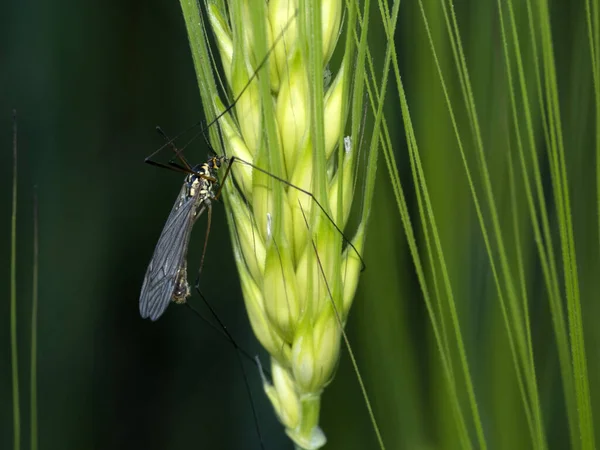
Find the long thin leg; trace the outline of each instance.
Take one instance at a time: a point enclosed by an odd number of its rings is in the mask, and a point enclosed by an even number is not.
[[[165,145],[169,145],[173,149],[175,156],[173,157],[180,160],[183,164],[183,166],[179,164],[173,159],[166,164],[152,160],[152,156],[158,152],[155,152],[144,160],[145,163],[158,167],[186,174],[193,174],[195,173],[189,163],[183,155],[181,150],[176,147],[160,127],[156,127],[157,131],[168,141]],[[197,176],[207,179],[213,182],[218,181],[212,177],[208,177],[200,173],[196,173]]]
[[[208,205],[208,209],[207,228],[202,256],[196,282],[195,288],[207,306],[211,314],[218,324],[221,332],[225,335],[226,339],[234,346],[239,364],[243,374],[244,381],[251,405],[253,415],[256,429],[262,449],[265,449],[259,425],[258,416],[255,407],[254,401],[248,380],[248,377],[242,360],[241,355],[248,357],[248,353],[241,349],[235,340],[219,317],[215,310],[202,293],[199,287],[200,281],[200,275],[203,267],[211,225],[212,217],[212,205]]]
[[[157,126],[156,130],[167,142],[160,148],[149,156],[145,158],[145,162],[153,165],[161,167],[161,163],[158,163],[150,159],[166,146],[169,146],[174,151],[175,157],[180,160],[184,167],[188,172],[192,172],[192,168],[186,159],[181,152],[177,148],[173,142],[166,134],[161,127]]]
[[[228,166],[221,182],[218,190],[216,194],[215,195],[215,199],[218,200],[221,194],[223,187],[225,184],[225,182],[228,177],[230,173],[233,162],[237,159],[234,155],[229,160]]]
[[[225,332],[221,327],[216,325],[207,318],[198,310],[192,305],[188,301],[184,304],[196,315],[215,331],[232,345],[240,352],[243,357],[259,368],[259,365],[256,360],[256,357],[251,356],[249,352],[240,347],[235,340],[233,340],[230,334]],[[270,378],[271,374],[264,369],[263,369]],[[210,313],[215,315],[215,312]]]
[[[148,159],[145,163],[158,167],[186,174],[194,173],[192,171],[185,168],[175,163],[171,163],[167,164],[162,163]]]
[[[247,353],[240,348],[235,340],[219,317],[215,310],[202,293],[199,286],[200,284],[200,276],[203,266],[210,231],[212,216],[212,204],[208,208],[207,229],[204,246],[199,269],[196,281],[195,288],[207,306],[213,317],[217,322],[225,336],[232,344],[236,350],[239,362],[244,375],[244,380],[251,403],[256,426],[262,448],[264,449],[264,445],[258,424],[258,418],[255,410],[254,403],[243,362],[241,359],[240,354]]]
[[[182,132],[178,134],[173,138],[171,139],[167,139],[167,142],[145,158],[145,162],[148,162],[150,160],[168,146],[172,146],[170,145],[181,136],[192,130],[198,126],[202,124],[202,121],[198,121],[193,125]],[[158,129],[161,127],[155,127]]]
[[[250,402],[256,429],[262,449],[264,450],[265,448],[259,424],[258,417],[253,397],[248,380],[248,377],[241,356],[243,351],[237,344],[237,343],[230,333],[225,325],[221,320],[212,306],[204,296],[200,290],[198,285],[195,285],[196,290],[201,297],[211,313],[211,314],[218,323],[222,330],[227,336],[229,341],[231,342],[235,349],[239,364],[242,371],[246,388]]]
[[[201,273],[203,268],[207,245],[210,232],[212,217],[212,205],[209,205],[207,215],[208,215],[207,220],[207,228],[206,232],[204,245],[199,268],[196,282],[196,286],[198,287]]]

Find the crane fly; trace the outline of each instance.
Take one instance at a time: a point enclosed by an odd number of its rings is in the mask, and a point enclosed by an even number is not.
[[[220,188],[217,178],[217,172],[225,159],[221,157],[212,157],[206,163],[190,168],[190,172],[187,176],[162,231],[145,275],[140,296],[139,306],[141,316],[155,321],[162,315],[171,301],[179,304],[184,303],[191,293],[190,287],[187,279],[187,265],[186,258],[192,228],[194,224],[203,213],[208,211],[209,223],[212,209],[212,202],[218,199],[220,192]]]

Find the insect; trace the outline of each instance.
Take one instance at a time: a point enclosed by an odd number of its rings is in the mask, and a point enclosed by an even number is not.
[[[210,219],[212,208],[212,202],[217,200],[220,190],[216,173],[221,166],[224,158],[220,157],[213,157],[205,163],[189,169],[190,173],[186,177],[184,183],[162,231],[146,273],[142,287],[139,304],[141,316],[155,321],[162,315],[171,301],[183,304],[190,295],[191,291],[187,279],[187,264],[186,259],[188,246],[192,228],[194,224],[203,213],[207,210]]]

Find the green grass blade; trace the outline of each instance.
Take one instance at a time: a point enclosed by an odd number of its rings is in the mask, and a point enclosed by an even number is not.
[[[513,350],[513,361],[519,384],[525,386],[527,392],[522,392],[523,407],[525,411],[530,410],[534,420],[532,434],[536,448],[546,448],[545,435],[538,390],[534,361],[527,340],[527,329],[521,308],[522,303],[518,300],[500,219],[483,143],[482,133],[476,111],[474,98],[454,9],[449,1],[449,7],[442,1],[442,7],[452,47],[455,64],[461,78],[462,93],[468,118],[474,136],[475,150],[483,191],[483,199],[487,205],[487,214],[484,216],[478,194],[472,181],[467,157],[464,152],[455,117],[451,119],[456,132],[462,158],[483,234],[486,248],[494,277],[510,345]],[[451,116],[455,116],[449,98],[445,93]],[[437,59],[434,55],[443,85],[443,76]],[[491,235],[488,229],[487,222],[491,223]],[[435,53],[435,48],[432,40],[431,46]],[[498,258],[499,271],[496,267]],[[425,21],[425,12],[422,7]],[[494,238],[492,243],[490,237]]]
[[[598,1],[596,0],[590,6],[590,0],[585,0],[586,22],[588,30],[588,38],[590,46],[590,54],[594,87],[596,118],[596,171],[597,175],[596,179],[597,187],[597,206],[599,218],[598,220],[599,242],[600,245],[600,83],[600,23]]]
[[[12,447],[16,450],[20,449],[21,436],[20,413],[19,388],[18,354],[17,335],[17,323],[16,300],[17,296],[16,273],[16,248],[17,204],[17,117],[16,109],[13,113],[13,174],[12,205],[11,228],[11,249],[10,272],[11,281],[10,312],[11,357],[12,377],[13,419],[14,446]]]
[[[32,300],[31,325],[31,345],[30,366],[31,370],[30,391],[30,446],[32,450],[38,450],[38,407],[37,384],[37,334],[38,312],[38,284],[39,262],[39,232],[38,199],[36,190],[34,195],[33,216],[34,223],[33,242],[33,253]]]
[[[485,177],[487,190],[486,191],[487,197],[494,220],[495,225],[494,234],[499,245],[503,263],[501,273],[497,268],[495,260],[495,254],[483,211],[482,204],[476,189],[475,183],[470,169],[465,147],[462,140],[461,134],[450,96],[431,32],[428,18],[421,0],[419,4],[436,67],[438,73],[459,149],[462,163],[465,169],[465,173],[473,199],[476,212],[483,236],[485,247],[487,252],[498,297],[500,301],[500,306],[508,335],[509,343],[513,357],[513,362],[518,378],[522,378],[523,374],[519,370],[519,353],[518,348],[524,345],[518,345],[518,329],[514,330],[509,317],[509,309],[506,303],[505,287],[502,286],[502,275],[510,276],[498,220],[498,215],[494,205],[489,176]],[[485,170],[485,164],[482,157],[482,149],[480,145],[479,152],[481,167]],[[477,131],[478,125],[474,115],[471,123],[473,128]],[[527,408],[527,398],[523,396],[524,407]],[[465,86],[469,87],[468,77],[464,76],[466,80]],[[519,383],[525,385],[524,379],[519,379]],[[471,98],[467,91],[464,97]],[[514,292],[509,297],[514,298]],[[472,99],[468,102],[473,103]],[[471,109],[475,108],[472,104]]]
[[[212,93],[217,91],[211,63],[212,59],[206,43],[206,30],[199,2],[196,0],[180,0],[180,4],[185,23],[199,89],[207,123],[210,123],[217,116],[212,97]],[[214,145],[220,142],[218,135],[217,127],[209,127],[210,142]]]
[[[435,340],[439,350],[443,369],[448,386],[452,409],[454,414],[463,448],[472,448],[462,412],[450,361],[450,356],[446,350],[445,339],[442,335],[435,312],[427,284],[408,210],[393,155],[389,131],[385,119],[382,123],[383,134],[381,141],[387,166],[390,172],[393,189],[401,216],[419,282],[432,325]],[[379,102],[379,93],[375,80],[372,86],[367,82],[369,98],[374,114],[376,110],[375,102]],[[368,58],[371,79],[376,80],[373,62],[369,51]],[[400,80],[398,71],[397,56],[394,50],[393,57],[394,69],[398,80]],[[383,23],[389,23],[386,18]],[[359,21],[363,19],[359,17]]]
[[[400,76],[397,61],[394,61],[398,89],[400,96],[400,101],[409,147],[413,177],[422,189],[417,189],[417,193],[421,218],[424,224],[430,223],[432,236],[438,258],[433,257],[430,247],[428,233],[426,232],[427,245],[432,265],[432,272],[437,293],[437,279],[433,261],[437,259],[443,275],[445,288],[453,327],[460,357],[460,362],[464,376],[480,448],[486,448],[485,438],[468,363],[454,298],[437,228],[429,196],[425,177],[421,163],[404,89]],[[446,354],[450,355],[448,340],[445,329],[443,316],[441,318],[442,332],[442,341]],[[454,383],[451,364],[448,369],[450,382]],[[393,160],[393,154],[389,153],[387,160],[390,164]],[[442,309],[438,294],[438,309],[441,316]],[[463,435],[463,444],[467,439]],[[396,166],[395,161],[392,166]],[[379,8],[384,11],[383,7]]]
[[[568,418],[570,426],[572,447],[577,449],[577,443],[573,432],[576,425],[575,412],[575,400],[573,394],[573,377],[570,365],[570,354],[557,273],[547,210],[542,187],[542,179],[536,153],[535,133],[529,99],[525,73],[514,10],[512,2],[508,2],[509,23],[514,52],[514,57],[518,71],[518,78],[521,95],[527,135],[527,144],[533,166],[534,183],[536,187],[538,204],[536,205],[533,196],[530,178],[530,170],[528,170],[519,129],[519,119],[517,109],[517,103],[513,85],[510,53],[508,47],[508,33],[505,29],[503,18],[502,6],[499,1],[499,8],[502,34],[505,47],[505,56],[511,104],[518,147],[520,165],[521,165],[526,196],[542,270],[548,294],[558,352]],[[539,208],[543,227],[544,239],[542,236],[536,206]],[[536,70],[537,92],[541,92],[540,80],[536,64]],[[532,37],[532,47],[534,55],[536,54],[535,38]],[[531,338],[528,338],[531,353]],[[546,125],[544,135],[548,134]],[[543,115],[544,110],[540,108]]]
[[[543,60],[546,85],[546,97],[549,113],[549,126],[551,137],[550,155],[551,176],[557,209],[566,294],[572,357],[581,444],[583,449],[595,449],[595,441],[584,338],[578,273],[567,172],[558,90],[558,86],[549,11],[547,1],[540,0],[538,4],[541,27]]]

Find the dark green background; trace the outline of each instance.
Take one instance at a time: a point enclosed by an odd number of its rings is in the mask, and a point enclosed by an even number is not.
[[[38,345],[39,431],[40,449],[253,449],[260,448],[241,371],[233,349],[186,308],[171,306],[158,323],[141,320],[138,311],[139,289],[157,238],[183,181],[181,175],[144,164],[142,159],[164,143],[153,129],[158,123],[172,135],[201,119],[201,105],[178,1],[24,1],[3,2],[0,17],[0,271],[0,428],[0,449],[12,447],[12,421],[9,322],[9,273],[11,182],[11,110],[17,108],[19,121],[18,330],[23,449],[29,445],[29,366],[34,185],[39,196],[40,258]],[[531,445],[494,283],[418,4],[403,0],[396,36],[400,64],[453,290],[483,424],[490,448],[527,449]],[[431,329],[382,157],[365,254],[367,264],[349,320],[348,331],[388,449],[460,449]],[[595,109],[583,2],[551,1],[552,27],[578,261],[593,407],[598,404],[600,286],[594,143]],[[512,227],[506,151],[515,148],[496,2],[472,0],[455,3],[502,227]],[[541,408],[550,449],[568,449],[569,437],[550,312],[522,191],[518,192],[519,214]],[[248,328],[222,207],[216,207],[201,288],[238,340],[250,351],[266,359]],[[371,449],[377,446],[353,372],[343,349],[339,372],[323,396],[322,426],[333,449]],[[474,173],[476,158],[439,2],[425,2],[431,29]],[[386,114],[420,252],[426,254],[395,89],[391,84]],[[266,449],[292,449],[263,394],[258,373],[246,364]],[[555,212],[538,111],[532,113],[557,255],[559,251]],[[380,64],[385,41],[374,4],[370,46]],[[196,270],[205,231],[201,222],[192,237],[190,271]],[[208,153],[200,139],[185,151],[192,162],[204,161]],[[529,35],[523,3],[516,1],[516,10],[521,37]],[[530,46],[524,42],[525,72],[533,87]],[[462,406],[470,423],[465,394],[461,391]],[[196,295],[190,301],[201,307]]]

